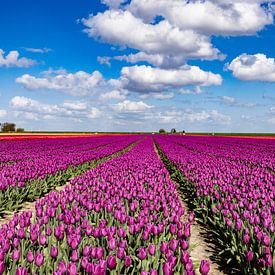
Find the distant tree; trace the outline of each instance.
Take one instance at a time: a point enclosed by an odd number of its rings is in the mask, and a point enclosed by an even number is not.
[[[186,133],[184,129],[182,132],[184,135]]]
[[[162,134],[166,133],[165,129],[161,128],[159,131],[160,134]]]
[[[4,122],[6,123],[1,124],[1,131],[4,132],[15,132],[16,126],[16,124],[14,123]]]
[[[176,129],[174,128],[171,129],[171,134],[175,134],[176,133]]]
[[[20,133],[24,132],[24,128],[18,128],[17,127],[16,132]]]

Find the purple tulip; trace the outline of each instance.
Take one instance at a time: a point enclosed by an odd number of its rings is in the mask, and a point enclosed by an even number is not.
[[[109,255],[107,259],[107,266],[110,270],[114,270],[115,269],[117,264],[116,259],[116,257],[115,256]]]
[[[43,265],[44,263],[44,255],[42,251],[41,253],[37,253],[37,254],[35,258],[35,264],[39,267]]]
[[[178,240],[174,239],[170,241],[170,249],[174,251],[176,251],[176,250],[178,246]]]
[[[251,251],[247,251],[246,254],[246,258],[248,262],[251,262],[252,261],[254,256],[253,257],[253,252]]]
[[[34,253],[32,251],[28,251],[26,258],[29,263],[32,263],[34,260]]]
[[[68,266],[68,275],[77,275],[78,274],[77,267],[75,263],[69,263]]]
[[[202,275],[207,275],[209,273],[210,269],[210,265],[208,261],[206,260],[202,260],[200,264],[200,266],[199,270]]]
[[[138,253],[138,257],[140,260],[144,260],[147,256],[147,253],[145,248],[140,248]]]
[[[127,255],[126,257],[125,255],[124,264],[126,267],[130,267],[132,263],[132,261],[131,256]]]
[[[158,271],[156,269],[152,269],[150,273],[150,275],[158,275]]]
[[[28,269],[25,267],[18,267],[16,270],[16,275],[28,275]]]
[[[162,254],[166,254],[166,253],[168,250],[168,243],[164,241],[165,242],[162,242],[160,249],[160,250]]]
[[[58,255],[58,247],[52,246],[50,252],[50,254],[52,258],[56,258]]]
[[[173,274],[173,270],[169,263],[164,263],[163,268],[163,274],[166,275],[172,275]]]
[[[152,244],[150,244],[148,248],[148,251],[150,255],[154,256],[156,253],[156,245]]]
[[[84,256],[88,256],[90,252],[90,247],[86,245],[87,246],[84,246],[83,250],[83,254]]]
[[[115,238],[111,238],[113,239],[109,240],[108,244],[110,249],[113,250],[115,250],[117,245],[117,242]]]
[[[75,262],[78,260],[78,252],[75,250],[72,251],[71,259],[74,263]]]
[[[14,261],[18,261],[20,257],[20,251],[18,250],[13,250],[12,255],[12,260]]]

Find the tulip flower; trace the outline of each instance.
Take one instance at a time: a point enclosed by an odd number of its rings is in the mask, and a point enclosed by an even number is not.
[[[43,265],[44,263],[44,255],[41,251],[41,253],[37,253],[37,254],[35,258],[35,264],[39,267]]]
[[[202,275],[207,275],[209,273],[210,269],[210,265],[208,261],[206,260],[202,260],[200,264],[200,266],[199,270]]]
[[[107,259],[107,266],[110,270],[114,270],[115,269],[117,264],[116,262],[116,258],[114,256],[110,255],[109,255]]]
[[[20,251],[18,250],[13,250],[12,255],[12,260],[14,261],[18,261],[20,257]]]

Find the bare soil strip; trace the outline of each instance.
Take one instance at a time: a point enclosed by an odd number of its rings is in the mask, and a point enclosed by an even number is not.
[[[198,267],[195,273],[199,274],[199,265],[202,260],[208,260],[210,264],[210,270],[209,275],[221,275],[225,274],[220,266],[215,262],[211,260],[217,252],[216,248],[211,242],[207,242],[206,238],[207,232],[203,226],[194,221],[191,225],[191,235],[189,240],[189,244],[191,248],[189,252],[193,262],[198,264]],[[185,202],[182,193],[178,191],[178,194],[181,199],[182,206],[188,211],[192,211]],[[154,141],[154,148],[156,153],[161,161],[163,161],[160,155]],[[177,185],[179,190],[180,188],[179,183],[175,181],[172,177],[170,177]]]

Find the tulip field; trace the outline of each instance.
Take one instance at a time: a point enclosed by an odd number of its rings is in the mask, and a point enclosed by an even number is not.
[[[198,261],[192,257],[192,250],[196,244],[191,242],[192,226],[195,221],[208,228],[216,239],[217,251],[225,260],[221,270],[234,267],[238,274],[275,274],[275,253],[274,249],[275,237],[275,139],[238,138],[198,136],[164,135],[136,135],[107,135],[58,138],[6,139],[0,141],[0,274],[149,274],[187,274],[212,274],[210,259]],[[33,210],[24,211],[25,202],[34,204]]]

